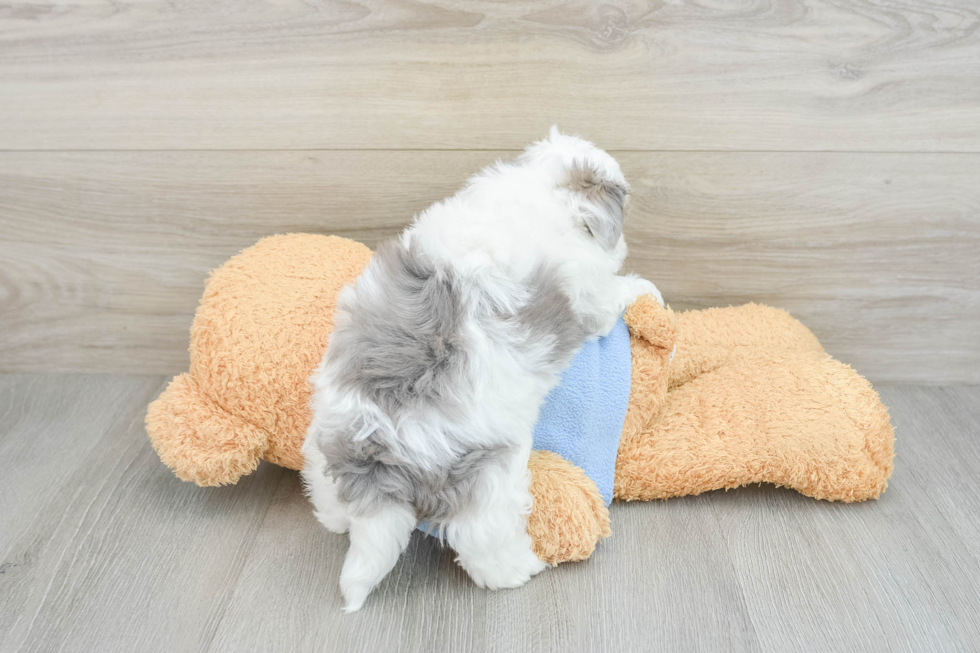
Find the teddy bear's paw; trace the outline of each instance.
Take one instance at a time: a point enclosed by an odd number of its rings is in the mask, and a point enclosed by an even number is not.
[[[676,334],[674,315],[670,309],[659,303],[650,295],[643,295],[628,307],[624,314],[624,319],[632,335],[642,338],[656,347],[665,350],[664,354],[669,355],[674,349]]]

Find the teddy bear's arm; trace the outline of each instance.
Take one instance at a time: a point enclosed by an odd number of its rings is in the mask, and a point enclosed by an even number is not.
[[[637,437],[653,416],[662,407],[667,391],[672,357],[675,350],[676,331],[673,312],[655,301],[649,296],[642,296],[625,311],[624,319],[631,333],[632,380],[628,408],[624,423],[620,447]]]

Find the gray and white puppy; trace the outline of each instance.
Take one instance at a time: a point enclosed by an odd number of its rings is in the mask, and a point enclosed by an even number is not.
[[[348,611],[359,610],[370,592],[392,568],[420,520],[439,530],[458,555],[457,560],[478,585],[493,588],[518,587],[546,566],[532,551],[525,520],[532,506],[527,465],[540,405],[584,340],[607,334],[628,305],[643,293],[661,297],[652,282],[618,274],[627,253],[622,229],[629,188],[616,161],[593,144],[552,130],[548,138],[530,146],[515,162],[494,164],[471,179],[464,190],[424,211],[400,237],[381,246],[354,286],[347,286],[339,296],[334,330],[320,366],[314,375],[313,419],[303,448],[306,464],[302,474],[319,520],[333,532],[350,532],[351,543],[339,580]]]

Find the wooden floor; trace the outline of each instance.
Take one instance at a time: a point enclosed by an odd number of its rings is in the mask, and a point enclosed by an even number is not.
[[[337,577],[348,541],[319,527],[293,473],[267,464],[234,487],[202,489],[178,480],[157,460],[141,424],[146,405],[163,387],[163,377],[113,376],[1,375],[0,392],[0,651],[422,651],[561,651],[976,651],[980,632],[980,388],[881,387],[898,432],[896,468],[889,489],[879,501],[849,505],[818,502],[768,485],[653,503],[615,504],[612,509],[613,537],[601,544],[590,561],[547,570],[521,589],[497,592],[478,590],[434,541],[416,534],[405,556],[359,614],[343,615]]]

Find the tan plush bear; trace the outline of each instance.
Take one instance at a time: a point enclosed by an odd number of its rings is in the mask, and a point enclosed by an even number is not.
[[[761,482],[790,487],[819,500],[859,501],[880,496],[892,471],[893,432],[886,410],[869,383],[855,371],[829,357],[808,329],[783,311],[757,305],[676,313],[643,297],[626,311],[632,351],[632,387],[616,463],[614,498],[621,501],[660,499]],[[233,483],[256,468],[261,458],[295,470],[303,466],[301,448],[310,419],[308,378],[320,360],[333,326],[333,312],[339,289],[356,278],[372,255],[361,243],[337,237],[297,234],[266,238],[212,273],[191,329],[190,371],[177,377],[148,409],[146,428],[159,457],[182,479],[206,486]],[[535,451],[529,460],[534,506],[527,525],[538,557],[552,564],[589,557],[601,538],[610,535],[608,511],[593,480],[555,453]]]

